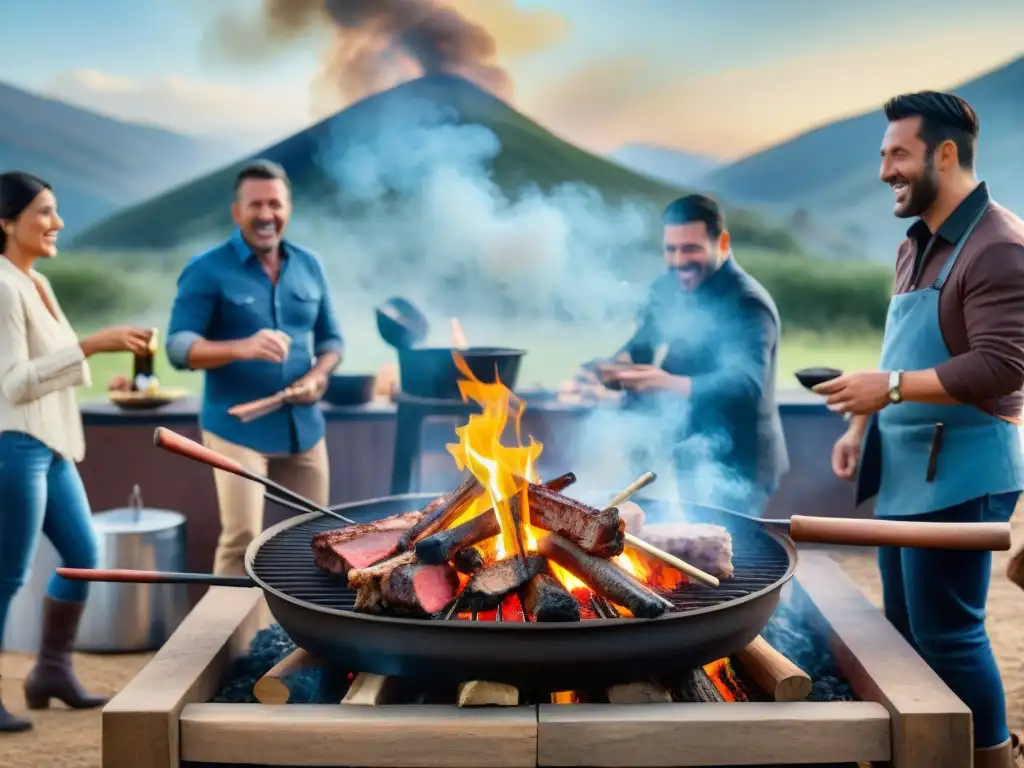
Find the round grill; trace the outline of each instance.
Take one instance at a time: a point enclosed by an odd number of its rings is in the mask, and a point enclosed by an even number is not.
[[[313,535],[339,527],[340,523],[333,518],[325,516],[300,523],[278,533],[260,546],[253,560],[253,572],[270,587],[313,607],[352,612],[356,593],[347,587],[343,579],[319,571],[314,564],[310,543]],[[713,521],[727,526],[733,537],[734,576],[715,588],[696,583],[684,583],[680,589],[666,596],[676,608],[665,616],[714,607],[767,589],[786,576],[790,566],[790,558],[785,548],[771,536],[749,524],[732,524],[727,520],[718,519]],[[346,515],[357,522],[367,522],[400,512],[406,512],[418,508],[417,502],[382,499],[344,510]],[[658,502],[642,502],[647,512],[658,511]],[[567,627],[578,627],[582,624],[562,624]]]

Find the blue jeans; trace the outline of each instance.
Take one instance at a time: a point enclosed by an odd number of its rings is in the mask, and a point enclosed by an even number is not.
[[[37,547],[40,532],[44,533],[58,552],[66,567],[95,568],[98,560],[96,535],[92,525],[90,504],[76,466],[30,435],[17,432],[1,432],[0,437],[0,644],[3,637],[9,606],[16,593],[26,582]],[[54,574],[48,582],[47,595],[58,600],[80,602],[87,597],[88,582],[68,581]]]
[[[1004,690],[984,623],[992,560],[991,552],[981,551],[955,551],[886,547],[878,549],[885,615],[945,683],[972,710],[975,748],[985,748],[1000,744],[1009,738]],[[907,519],[942,522],[1005,522],[1009,520],[1020,493],[1014,492],[975,499],[960,505]]]

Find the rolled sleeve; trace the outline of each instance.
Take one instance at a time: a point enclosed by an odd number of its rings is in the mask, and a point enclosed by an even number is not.
[[[934,367],[936,374],[945,391],[957,401],[971,404],[1010,395],[1024,388],[1024,245],[1004,243],[991,245],[981,253],[964,280],[963,313],[970,351],[954,356]]]
[[[768,380],[772,353],[778,342],[778,326],[772,314],[762,305],[751,302],[746,305],[737,326],[741,330],[737,335],[736,343],[718,350],[718,368],[712,373],[691,377],[691,398],[696,402],[705,402],[716,407],[744,402],[754,403],[762,399]]]
[[[321,297],[319,309],[313,328],[314,355],[318,357],[329,353],[335,353],[342,357],[344,350],[344,340],[339,321],[333,305],[330,289],[322,263],[316,258],[316,278],[319,283],[321,291]]]
[[[203,261],[198,257],[186,266],[178,280],[177,291],[172,308],[165,346],[168,360],[175,369],[188,370],[189,351],[196,341],[203,339],[208,332],[216,304],[217,292],[216,283]]]

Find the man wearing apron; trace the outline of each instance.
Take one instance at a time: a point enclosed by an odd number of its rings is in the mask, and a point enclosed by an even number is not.
[[[897,259],[895,288],[887,316],[879,370],[850,373],[818,387],[833,411],[851,415],[849,430],[835,445],[832,463],[838,476],[857,480],[857,503],[875,496],[875,515],[880,518],[953,522],[1008,521],[1024,486],[1024,465],[1019,428],[1024,386],[1024,222],[994,202],[974,174],[974,145],[978,131],[978,118],[966,102],[952,95],[928,92],[897,97],[885,106],[889,124],[882,147],[881,179],[893,187],[898,218],[921,217],[908,232]],[[1012,768],[1020,751],[1018,739],[1007,731],[1004,689],[984,624],[992,553],[880,548],[879,559],[886,616],[973,713],[976,768]]]

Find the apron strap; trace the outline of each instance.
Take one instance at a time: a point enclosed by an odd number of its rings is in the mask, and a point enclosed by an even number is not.
[[[938,277],[934,280],[930,287],[936,290],[941,290],[949,276],[958,258],[970,236],[982,218],[990,207],[986,204],[978,213],[957,242]]]

